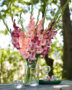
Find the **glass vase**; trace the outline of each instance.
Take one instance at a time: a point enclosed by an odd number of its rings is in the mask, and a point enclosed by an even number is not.
[[[27,86],[38,86],[39,84],[39,71],[38,73],[39,70],[37,61],[27,61],[25,67],[24,82],[24,85]]]

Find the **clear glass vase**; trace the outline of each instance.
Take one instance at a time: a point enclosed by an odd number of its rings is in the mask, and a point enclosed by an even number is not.
[[[27,86],[38,86],[39,84],[39,70],[37,61],[27,61],[26,64],[25,68],[24,81],[24,85]]]

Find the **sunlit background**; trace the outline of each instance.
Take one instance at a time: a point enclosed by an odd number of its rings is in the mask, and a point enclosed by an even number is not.
[[[7,33],[5,32],[6,28],[2,20],[0,20],[0,51],[1,69],[0,83],[12,83],[13,81],[14,80],[19,78],[19,79],[23,80],[24,72],[24,66],[25,62],[17,49],[13,47],[11,40],[12,39],[10,34],[7,31]],[[62,58],[63,43],[62,28],[62,24],[61,19],[59,23],[60,27],[56,27],[56,30],[58,30],[58,32],[56,36],[53,40],[51,51],[49,54],[50,55],[48,56],[54,60],[54,66],[53,64],[54,70],[53,69],[54,74],[58,75],[56,74],[59,74],[61,77],[62,72],[61,74],[62,70],[62,63],[63,65]],[[20,9],[24,8],[29,12],[24,13],[26,14],[22,13],[21,18],[23,21],[23,25],[26,30],[26,26],[28,25],[30,18],[30,12],[31,6],[24,5],[20,3],[19,4],[17,0],[14,4],[15,4],[15,5],[20,7]],[[8,14],[5,19],[5,21],[7,24],[9,28],[9,29],[13,30],[13,24],[11,18],[12,17]],[[47,17],[50,17],[45,20],[44,28],[46,28],[50,22],[51,20],[55,15],[54,13],[54,16],[51,15],[50,11],[47,12]],[[40,3],[36,5],[34,5],[33,16],[35,18],[35,22],[37,19],[38,11],[40,7]],[[56,6],[56,4],[54,4],[48,5],[48,9],[51,10],[49,9],[54,10],[55,8],[55,12],[58,10],[58,6],[57,5],[58,5],[61,3],[59,1],[58,3]],[[18,13],[18,9],[15,8],[16,10],[14,14],[14,19],[15,19],[18,26],[21,27],[20,23],[19,19],[20,21],[20,17],[15,15],[15,13]],[[43,59],[41,59],[39,60],[40,68],[45,65],[46,65],[45,60]],[[0,6],[0,11],[2,10],[6,10],[7,8],[7,6],[5,5],[1,6],[3,7]],[[42,13],[40,13],[39,20],[43,19],[42,18]],[[72,9],[72,3],[70,3],[69,7]],[[1,5],[1,4],[3,0],[0,0],[0,5]],[[40,77],[42,77],[41,73],[40,72]],[[72,13],[71,15],[71,21],[72,19]],[[2,15],[5,13],[1,12]],[[26,1],[30,1],[28,0],[23,0]],[[18,15],[20,15],[19,13]]]

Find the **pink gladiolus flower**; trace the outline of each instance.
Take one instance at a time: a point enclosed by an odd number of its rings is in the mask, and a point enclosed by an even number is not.
[[[34,18],[31,17],[30,23],[28,24],[27,29],[28,30],[26,34],[28,36],[31,38],[34,38],[34,34],[35,26]]]
[[[20,49],[19,42],[19,33],[22,31],[17,28],[20,28],[16,26],[15,21],[13,27],[14,25],[14,31],[12,31],[12,43],[14,46],[15,47],[18,49]]]
[[[14,46],[15,47],[19,50],[22,55],[24,59],[29,59],[29,61],[37,60],[36,57],[38,54],[41,55],[43,55],[44,58],[47,53],[48,55],[48,51],[49,53],[51,46],[50,48],[52,41],[53,37],[56,35],[57,31],[53,30],[52,29],[53,26],[55,22],[52,22],[49,29],[46,31],[47,30],[43,30],[43,25],[42,27],[43,20],[40,20],[37,27],[37,31],[36,28],[36,24],[33,17],[31,17],[30,21],[27,27],[25,28],[27,28],[27,32],[25,34],[24,32],[20,30],[18,26],[16,26],[15,21],[13,26],[14,28],[14,30],[12,32],[12,42]],[[35,29],[36,31],[36,36],[35,33]]]

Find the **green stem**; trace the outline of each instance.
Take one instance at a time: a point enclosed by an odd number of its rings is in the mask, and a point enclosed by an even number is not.
[[[40,13],[40,9],[38,12],[38,13],[36,25],[35,32],[34,33],[36,37],[36,33],[38,25],[39,17]]]
[[[20,21],[22,29],[22,31],[26,32],[25,31],[25,30],[23,26],[23,21],[21,15],[22,15],[22,11],[20,14]]]
[[[38,13],[36,25],[36,30],[37,28],[39,19],[40,11],[39,9]]]
[[[27,70],[26,78],[25,79],[25,83],[28,84],[29,84],[30,78],[30,67],[28,67]]]
[[[11,32],[8,27],[8,26],[5,21],[4,18],[2,18],[3,22],[7,29],[10,33],[11,35]]]
[[[43,26],[44,28],[44,24],[46,15],[47,9],[48,1],[45,8],[45,11],[43,19]]]
[[[38,62],[34,62],[30,61],[32,62],[27,61],[27,70],[25,79],[25,83],[26,85],[30,85],[32,75],[33,77],[34,75],[34,73],[31,73],[35,71],[36,63]]]
[[[31,8],[31,16],[33,16],[33,2],[30,3],[32,3]]]

